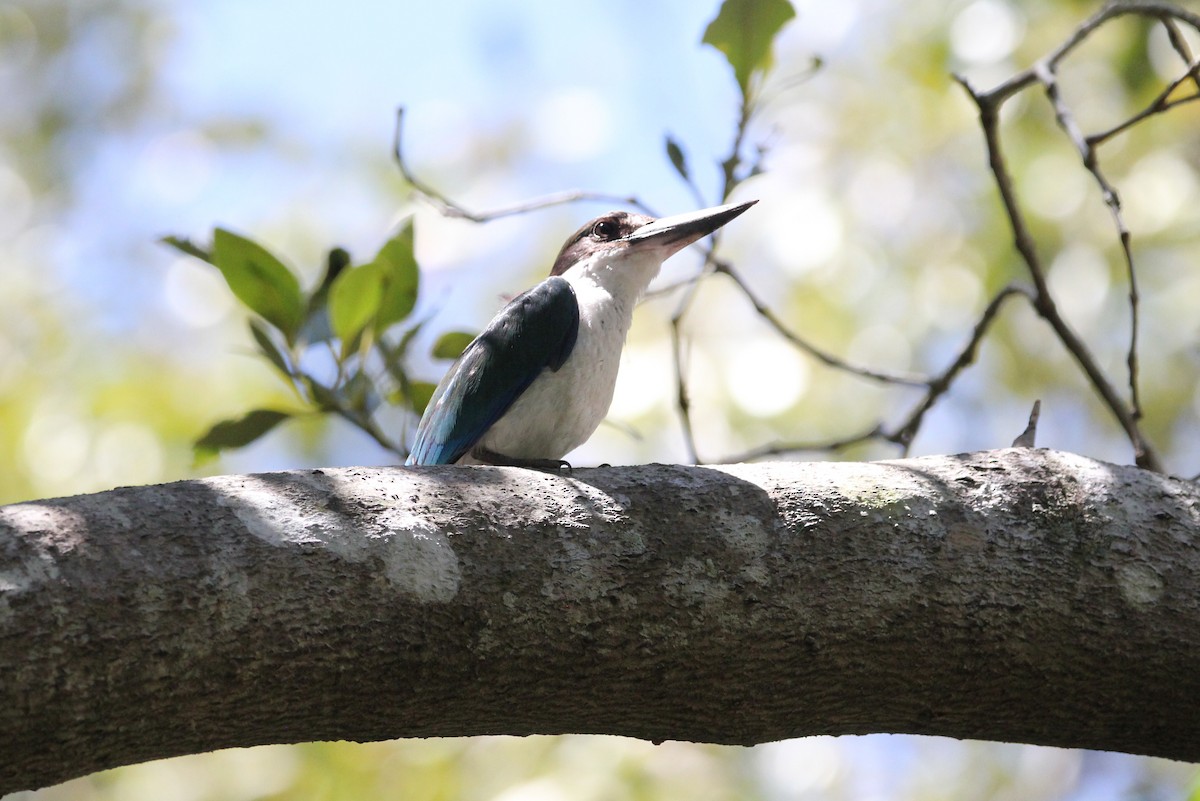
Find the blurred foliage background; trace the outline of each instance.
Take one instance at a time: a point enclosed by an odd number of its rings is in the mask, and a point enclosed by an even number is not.
[[[718,202],[718,168],[736,124],[737,88],[719,54],[699,42],[719,3],[506,2],[468,8],[267,0],[186,4],[161,0],[38,0],[0,4],[0,465],[0,503],[215,473],[394,461],[392,456],[347,423],[310,417],[289,421],[252,446],[198,467],[191,443],[216,421],[259,407],[295,408],[296,400],[255,357],[243,316],[214,270],[156,244],[165,233],[204,237],[217,224],[252,235],[285,257],[311,287],[334,243],[367,260],[413,214],[426,347],[446,330],[478,330],[501,301],[541,277],[565,235],[605,206],[565,206],[482,225],[442,218],[413,198],[389,159],[395,106],[408,107],[407,157],[424,179],[470,207],[484,209],[571,186],[637,197],[666,214],[697,205],[664,156],[664,134],[680,142],[708,202]],[[1085,2],[804,0],[776,43],[776,67],[749,144],[768,147],[764,170],[734,197],[764,201],[726,234],[723,253],[796,332],[860,365],[926,372],[944,367],[995,290],[1023,278],[986,164],[974,109],[950,73],[986,89],[1057,46],[1097,5]],[[591,737],[509,738],[268,747],[190,757],[110,771],[23,797],[43,799],[340,799],[778,798],[999,799],[1200,798],[1195,767],[1121,755],[883,735],[859,738],[815,738],[744,749]],[[1143,290],[1142,372],[1147,432],[1174,472],[1195,474],[1200,456],[1200,103],[1149,121],[1101,148],[1102,162],[1123,197]],[[701,456],[709,460],[771,441],[837,438],[905,414],[916,392],[874,384],[814,363],[778,339],[731,286],[718,277],[705,281],[686,327],[694,422]],[[1061,306],[1121,387],[1129,318],[1122,267],[1108,212],[1040,94],[1030,91],[1008,109],[1002,134]],[[1033,398],[1044,399],[1039,444],[1129,463],[1129,445],[1046,328],[1021,304],[1010,304],[974,366],[933,411],[912,448],[918,455],[1004,446],[1022,429]],[[609,425],[571,459],[578,464],[680,460],[685,455],[673,406],[667,322],[678,293],[648,301],[635,323]],[[1161,28],[1127,20],[1104,28],[1063,69],[1063,89],[1087,129],[1104,128],[1142,107],[1180,68]],[[659,283],[666,286],[696,272],[695,254],[674,259]],[[894,456],[895,448],[869,444],[845,454],[853,459]],[[417,361],[414,372],[435,381],[445,362]],[[815,55],[825,66],[802,81]]]

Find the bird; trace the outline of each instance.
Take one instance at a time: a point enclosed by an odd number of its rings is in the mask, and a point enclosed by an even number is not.
[[[606,416],[613,397],[620,359],[636,304],[666,259],[734,219],[755,204],[757,200],[660,218],[624,211],[612,211],[589,221],[570,236],[560,250],[548,277],[510,301],[463,351],[438,384],[420,420],[406,465],[485,464],[552,470],[572,469],[562,457],[586,441]]]

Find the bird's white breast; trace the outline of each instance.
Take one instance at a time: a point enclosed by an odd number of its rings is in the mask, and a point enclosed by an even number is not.
[[[612,400],[622,351],[638,298],[658,271],[661,261],[648,255],[611,264],[600,261],[571,268],[563,276],[574,289],[580,312],[578,335],[573,350],[558,371],[545,369],[483,437],[479,443],[489,450],[511,457],[533,459],[558,459],[585,442],[605,418]]]

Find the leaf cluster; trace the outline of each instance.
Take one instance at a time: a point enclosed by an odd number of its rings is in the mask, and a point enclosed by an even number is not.
[[[414,253],[414,228],[410,219],[365,263],[355,264],[349,253],[339,247],[329,250],[321,281],[305,292],[295,272],[270,250],[254,240],[222,228],[215,229],[210,248],[173,235],[162,242],[217,268],[234,296],[252,315],[248,326],[259,355],[267,360],[297,395],[298,409],[254,409],[238,418],[218,422],[195,442],[197,459],[212,458],[222,450],[249,445],[287,419],[303,414],[335,414],[363,430],[382,446],[402,457],[407,452],[403,441],[389,437],[375,418],[383,402],[420,416],[434,389],[432,384],[411,378],[407,364],[413,341],[427,320],[413,320],[420,286],[420,269]],[[450,331],[435,342],[431,354],[434,358],[456,358],[471,338],[471,334]]]

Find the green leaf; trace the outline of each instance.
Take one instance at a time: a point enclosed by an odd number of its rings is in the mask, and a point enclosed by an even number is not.
[[[431,351],[433,357],[441,359],[456,359],[475,337],[471,334],[463,332],[447,332],[439,337]]]
[[[329,291],[328,301],[329,321],[333,332],[345,345],[355,339],[378,314],[383,296],[383,280],[381,270],[373,263],[343,270],[334,281]]]
[[[200,458],[215,456],[217,452],[224,449],[242,447],[251,443],[292,415],[286,412],[259,409],[252,411],[239,419],[222,421],[216,424],[194,444],[194,448]]]
[[[788,0],[724,0],[718,15],[708,26],[702,40],[722,52],[733,69],[738,84],[745,97],[753,72],[767,68],[770,63],[772,41],[782,26],[796,14]]]
[[[249,325],[252,335],[262,354],[284,375],[290,377],[291,372],[286,359],[266,330],[255,320],[250,320]]]
[[[678,143],[669,134],[666,138],[666,151],[671,163],[678,173],[685,181],[689,180],[689,175],[686,161],[686,157]]]
[[[215,229],[213,246],[213,261],[237,298],[248,307],[283,332],[290,344],[304,318],[304,303],[297,278],[277,257],[255,242],[223,229]]]
[[[410,315],[416,303],[419,286],[419,269],[414,253],[414,234],[411,220],[405,222],[401,230],[380,249],[372,263],[381,272],[383,290],[374,325],[379,333]]]

